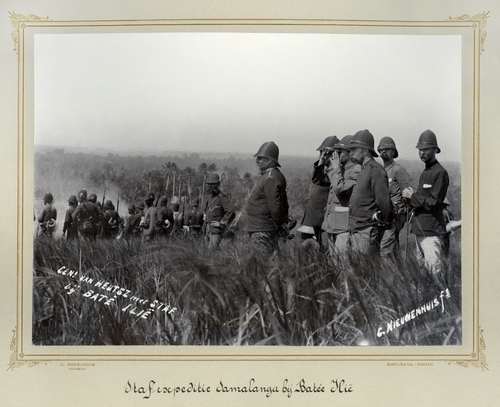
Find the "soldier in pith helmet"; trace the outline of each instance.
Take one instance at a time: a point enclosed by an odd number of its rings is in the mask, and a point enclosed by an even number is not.
[[[98,209],[99,217],[95,222],[95,226],[97,231],[96,233],[102,235],[104,226],[104,209],[101,204],[102,203],[97,201],[97,195],[94,193],[90,193],[92,194],[89,194],[87,199],[90,203],[94,204],[97,208]]]
[[[234,212],[227,196],[220,189],[220,176],[216,173],[209,173],[206,178],[207,192],[207,197],[205,201],[203,210],[204,216],[204,220],[206,224],[206,231],[208,239],[208,246],[212,249],[218,249],[220,245],[223,235],[228,225],[234,217]]]
[[[72,218],[76,223],[79,234],[82,238],[87,239],[94,240],[99,232],[100,214],[97,205],[87,200],[87,191],[83,188],[78,194],[79,204],[72,214]]]
[[[196,200],[192,203],[191,208],[186,217],[186,222],[185,226],[190,235],[194,237],[197,237],[201,235],[203,225],[204,221],[203,219],[204,215],[199,206],[199,200]]]
[[[88,195],[88,201],[93,203],[96,204],[97,204],[97,195],[95,193],[91,193],[93,194]]]
[[[155,197],[154,193],[150,192],[147,196],[144,202],[145,202],[144,218],[142,222],[143,234],[144,240],[150,241],[156,238],[158,230],[157,227],[157,209],[154,205]]]
[[[157,222],[158,232],[161,237],[168,237],[171,233],[174,223],[174,217],[172,209],[168,205],[169,200],[167,196],[164,195],[159,198],[157,213]]]
[[[44,206],[41,212],[38,217],[39,231],[39,236],[43,236],[51,239],[56,228],[57,210],[53,205],[53,196],[50,192],[45,194],[43,200]]]
[[[405,206],[402,197],[402,191],[410,186],[410,177],[406,169],[395,160],[399,155],[394,140],[390,137],[383,137],[380,141],[377,149],[383,162],[383,165],[388,177],[390,197],[393,206],[394,214],[393,220],[390,226],[384,230],[380,245],[380,255],[393,261],[399,257],[399,234],[405,222],[406,214]]]
[[[345,135],[334,147],[335,153],[329,157],[325,164],[328,177],[330,182],[330,186],[325,215],[323,220],[322,229],[327,233],[328,239],[328,252],[331,256],[346,252],[349,239],[349,202],[352,191],[357,182],[361,170],[361,166],[351,160],[349,155],[351,135]]]
[[[125,239],[128,239],[140,236],[141,232],[140,224],[141,218],[141,214],[135,204],[129,204],[128,209],[128,213],[124,220],[123,235]]]
[[[412,209],[414,214],[411,226],[412,231],[416,237],[416,256],[425,268],[436,276],[437,280],[442,282],[442,275],[446,267],[445,262],[446,258],[445,253],[446,221],[443,214],[444,204],[449,184],[449,178],[448,173],[437,160],[436,155],[441,152],[437,142],[437,138],[434,132],[426,129],[420,136],[416,147],[419,151],[420,159],[425,163],[425,168],[420,177],[418,186],[415,192],[412,187],[405,188],[402,194]]]
[[[381,237],[384,229],[392,220],[393,210],[390,198],[387,173],[382,166],[372,158],[379,156],[374,149],[374,137],[367,129],[356,132],[350,141],[350,159],[361,166],[361,171],[352,192],[349,203],[349,223],[351,248],[361,253],[370,255],[379,254]]]
[[[279,149],[275,142],[270,141],[263,144],[254,156],[256,159],[256,164],[260,172],[260,176],[257,180],[251,192],[244,209],[246,221],[246,229],[249,234],[250,241],[255,250],[261,254],[268,256],[278,250],[278,241],[280,233],[285,229],[288,222],[288,203],[286,191],[286,182],[285,178],[279,169]]]
[[[72,215],[76,208],[78,204],[77,198],[75,195],[71,195],[68,200],[68,208],[66,211],[65,219],[63,227],[63,235],[65,235],[67,240],[75,240],[78,236],[78,231],[76,223],[73,219]]]
[[[311,184],[309,190],[309,196],[305,206],[304,215],[300,227],[296,230],[301,233],[302,238],[314,238],[321,246],[321,236],[322,232],[321,227],[323,221],[330,188],[330,181],[328,177],[327,171],[329,159],[334,152],[334,147],[340,140],[335,136],[329,136],[323,140],[321,144],[317,149],[319,152],[319,157],[317,161],[313,163],[313,170]]]
[[[115,209],[115,208],[111,200],[106,200],[103,207],[104,212],[103,213],[102,238],[107,239],[113,239],[117,237],[120,231],[122,221]]]

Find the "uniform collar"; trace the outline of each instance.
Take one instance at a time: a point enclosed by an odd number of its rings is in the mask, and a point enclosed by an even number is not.
[[[270,167],[261,172],[261,175],[265,175],[267,174],[269,175],[272,171],[273,169],[277,169],[277,167]]]

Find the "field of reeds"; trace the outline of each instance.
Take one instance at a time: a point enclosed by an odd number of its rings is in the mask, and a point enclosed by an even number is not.
[[[183,238],[147,243],[123,240],[71,243],[62,239],[48,240],[38,238],[34,240],[33,299],[33,343],[43,345],[328,345],[458,345],[462,341],[461,314],[460,237],[452,236],[449,271],[439,282],[419,267],[410,253],[406,261],[398,265],[386,263],[377,258],[360,256],[330,258],[313,247],[304,247],[298,238],[281,243],[280,255],[265,261],[251,253],[243,236],[233,241],[224,241],[220,251],[210,252],[203,241]],[[146,319],[121,310],[131,301],[119,296],[114,303],[107,305],[82,295],[92,286],[82,281],[70,295],[68,289],[81,275],[125,288],[138,297],[170,304],[177,309],[171,313],[156,310]],[[445,287],[449,289],[450,297],[444,299],[444,313],[441,304],[384,335],[377,335],[380,326],[385,331],[388,323],[433,300]],[[57,272],[62,266],[80,273],[75,277],[63,276]],[[95,292],[110,293],[93,287]]]

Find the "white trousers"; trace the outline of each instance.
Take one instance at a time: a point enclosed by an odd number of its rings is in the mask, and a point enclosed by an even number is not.
[[[416,236],[416,257],[420,264],[433,274],[444,272],[444,267],[443,263],[445,259],[444,246],[442,239],[438,236]]]

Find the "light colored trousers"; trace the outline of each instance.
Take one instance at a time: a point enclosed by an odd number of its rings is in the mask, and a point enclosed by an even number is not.
[[[416,257],[420,264],[432,273],[440,273],[444,271],[444,265],[443,261],[445,258],[444,243],[440,236],[416,236]]]
[[[331,233],[328,233],[328,242],[327,240],[328,248],[328,254],[334,257],[335,253],[340,254],[344,253],[348,250],[349,236],[349,232],[342,233],[335,234]]]

